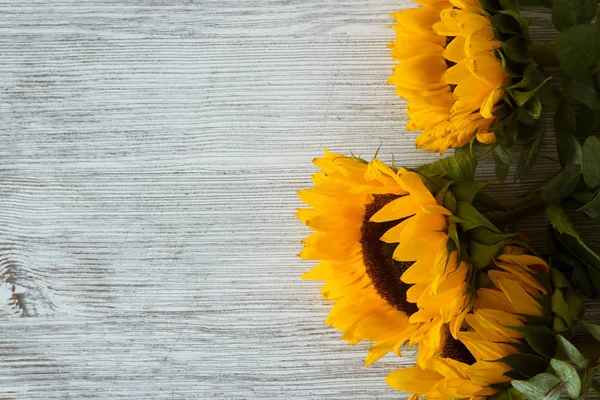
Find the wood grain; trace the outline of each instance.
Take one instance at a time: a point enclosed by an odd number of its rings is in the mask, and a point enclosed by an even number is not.
[[[415,355],[409,349],[403,359],[389,356],[371,368],[362,367],[367,344],[349,348],[336,332],[322,324],[330,306],[319,298],[319,285],[298,279],[312,265],[295,258],[306,230],[292,215],[300,204],[294,191],[310,186],[311,161],[326,146],[338,152],[372,155],[381,143],[383,159],[415,167],[436,157],[413,149],[414,135],[405,133],[404,103],[385,82],[392,66],[386,46],[393,39],[388,13],[411,6],[407,0],[265,1],[116,1],[4,0],[0,2],[0,144],[0,316],[0,397],[23,399],[73,398],[157,399],[176,398],[403,398],[382,380],[393,369],[412,363]],[[552,176],[558,166],[544,159],[527,182],[491,189],[505,196],[518,194]],[[532,217],[519,225],[539,243],[543,242],[543,217]],[[552,31],[537,23],[533,33],[547,39]],[[533,10],[533,21],[544,21],[545,15]],[[545,154],[554,153],[551,139],[544,146]],[[481,176],[491,176],[491,166],[485,165]]]

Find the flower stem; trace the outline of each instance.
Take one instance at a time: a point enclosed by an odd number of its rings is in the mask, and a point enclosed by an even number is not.
[[[490,211],[486,213],[487,217],[499,228],[503,228],[511,222],[536,212],[537,211],[541,211],[545,209],[547,203],[541,198],[540,193],[542,192],[537,191],[516,199],[510,202],[506,203],[507,210]]]

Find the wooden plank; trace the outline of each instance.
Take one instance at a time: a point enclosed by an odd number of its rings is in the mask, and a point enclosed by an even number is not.
[[[301,281],[298,276],[313,266],[294,257],[307,230],[292,217],[299,203],[294,191],[310,186],[311,160],[327,146],[336,151],[370,156],[382,142],[381,157],[414,167],[437,157],[413,150],[414,134],[405,133],[404,103],[385,82],[392,66],[387,45],[393,39],[388,13],[411,5],[406,1],[234,1],[25,1],[0,1],[0,122],[0,314],[6,319],[0,330],[0,397],[25,399],[60,398],[354,398],[399,398],[383,381],[388,372],[415,360],[410,349],[403,359],[389,356],[371,368],[362,367],[366,343],[352,348],[336,338],[340,335],[322,323],[330,306],[319,298],[318,284]],[[515,195],[553,175],[557,164],[543,159],[528,182],[491,189],[505,196]],[[537,243],[543,242],[543,216],[522,222]],[[545,24],[534,30],[538,37],[547,38],[552,33]],[[483,166],[482,177],[492,177],[491,165]],[[539,11],[532,12],[534,23],[545,19]],[[544,145],[545,155],[554,153],[551,141]]]

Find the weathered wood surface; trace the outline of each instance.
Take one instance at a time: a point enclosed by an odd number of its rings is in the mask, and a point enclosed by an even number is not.
[[[435,158],[412,149],[413,135],[404,133],[404,104],[385,83],[392,65],[386,46],[393,37],[388,13],[410,6],[406,0],[342,1],[232,1],[118,1],[0,0],[0,256],[0,397],[20,399],[81,398],[159,399],[166,398],[401,398],[383,380],[388,372],[414,360],[410,349],[403,360],[390,355],[373,367],[363,368],[366,344],[351,348],[337,338],[340,334],[322,324],[330,306],[319,298],[319,285],[298,279],[311,265],[294,257],[307,230],[291,216],[299,205],[294,191],[310,185],[311,161],[326,146],[336,151],[371,155],[382,142],[382,158],[413,166]],[[543,159],[528,182],[492,190],[511,196],[555,173],[555,163]],[[541,239],[542,217],[522,222],[538,243]],[[549,32],[538,26],[535,33],[542,37]],[[545,152],[552,155],[552,143],[545,144]]]

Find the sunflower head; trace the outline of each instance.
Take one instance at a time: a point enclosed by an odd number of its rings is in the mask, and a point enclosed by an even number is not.
[[[315,232],[302,241],[305,246],[300,254],[301,258],[320,261],[316,268],[304,275],[306,279],[326,280],[322,296],[336,302],[326,322],[343,332],[342,338],[353,344],[365,339],[373,343],[366,362],[370,364],[391,350],[399,354],[402,344],[419,345],[419,360],[423,361],[440,353],[447,339],[456,336],[473,301],[473,265],[462,258],[457,228],[453,213],[473,199],[477,189],[471,183],[451,179],[452,174],[439,163],[422,172],[391,168],[375,158],[370,162],[325,151],[325,156],[313,161],[322,171],[313,176],[314,188],[300,191],[299,196],[310,208],[299,209],[297,217]],[[475,165],[474,157],[462,154],[455,157],[457,165]]]
[[[422,7],[400,11],[394,14],[396,39],[391,45],[393,58],[398,62],[388,83],[395,85],[397,93],[408,101],[408,130],[421,130],[416,142],[417,147],[443,153],[449,148],[459,148],[475,139],[484,144],[494,143],[500,134],[503,142],[510,144],[517,123],[534,124],[541,114],[541,104],[536,95],[540,88],[535,75],[537,65],[529,57],[530,39],[526,22],[515,9],[507,10],[493,0],[479,2],[475,0],[419,0]]]

